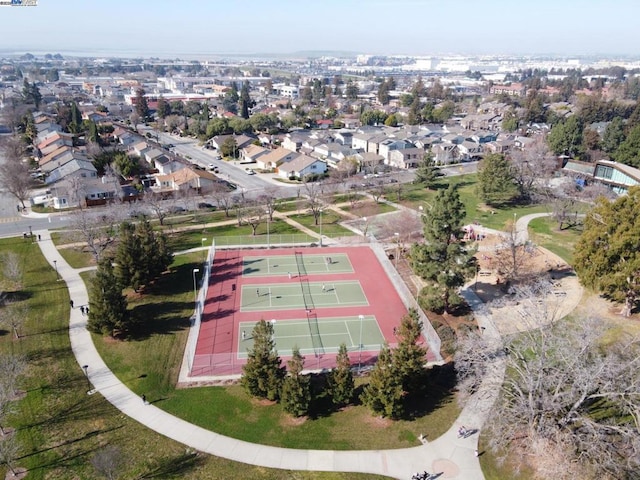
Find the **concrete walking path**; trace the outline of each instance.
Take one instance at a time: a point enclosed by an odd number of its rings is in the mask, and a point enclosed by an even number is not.
[[[88,378],[95,390],[126,415],[155,431],[199,451],[238,462],[278,469],[322,471],[357,472],[384,475],[399,479],[409,479],[417,472],[441,473],[441,479],[478,480],[484,479],[477,456],[478,433],[458,439],[457,431],[460,425],[479,430],[497,395],[495,384],[502,376],[505,367],[493,368],[474,397],[470,400],[462,411],[459,418],[444,435],[432,441],[426,439],[422,445],[410,448],[387,450],[342,451],[290,449],[254,444],[217,434],[182,420],[152,405],[145,405],[141,398],[122,383],[109,369],[100,356],[87,329],[87,318],[80,313],[79,306],[88,304],[88,294],[78,270],[71,268],[57,250],[52,241],[48,229],[35,232],[43,237],[39,245],[45,257],[52,267],[55,259],[61,280],[65,281],[74,304],[70,314],[69,333],[73,352],[80,367],[87,366]],[[473,292],[468,288],[462,292],[476,310],[485,335],[499,335],[492,324],[490,316]]]

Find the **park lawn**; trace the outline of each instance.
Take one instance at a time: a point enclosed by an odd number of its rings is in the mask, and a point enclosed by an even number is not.
[[[96,264],[95,259],[91,253],[87,251],[83,251],[82,247],[71,247],[67,248],[59,248],[58,251],[60,254],[71,267],[76,268],[83,268],[97,265]]]
[[[386,203],[378,203],[373,200],[365,200],[356,204],[355,209],[350,205],[345,205],[340,207],[340,209],[345,211],[350,212],[360,217],[374,216],[379,214],[388,213],[396,211],[396,208]]]
[[[559,230],[557,221],[549,217],[533,219],[529,224],[530,237],[533,242],[540,246],[545,248],[558,255],[569,264],[573,264],[573,259],[574,247],[582,232],[582,225]]]
[[[247,225],[238,226],[236,221],[232,224],[178,232],[172,234],[168,234],[168,244],[176,251],[180,251],[198,247],[211,245],[212,240],[217,237],[242,236],[252,236],[252,228]],[[269,233],[273,235],[284,234],[301,234],[299,230],[280,219],[274,218],[273,222],[269,222]],[[257,227],[255,238],[259,238],[264,237],[264,243],[267,244],[267,222],[265,221]],[[202,238],[208,239],[203,244]]]
[[[0,250],[15,252],[23,261],[23,296],[29,307],[29,314],[22,327],[22,339],[16,340],[5,330],[0,330],[0,353],[5,354],[12,352],[26,356],[29,366],[20,385],[27,395],[15,404],[17,411],[8,418],[8,425],[16,429],[17,440],[22,447],[14,467],[28,468],[28,478],[38,480],[66,480],[70,478],[95,478],[99,476],[90,463],[92,456],[106,444],[118,447],[121,464],[117,478],[183,478],[188,480],[207,479],[249,478],[261,480],[281,480],[295,478],[307,480],[335,480],[384,478],[373,476],[333,473],[293,472],[255,467],[205,455],[185,452],[185,447],[150,430],[120,413],[99,394],[88,396],[86,380],[71,351],[68,333],[69,303],[68,292],[64,283],[56,281],[56,274],[41,255],[37,245],[14,239],[0,240]],[[0,479],[5,477],[7,469],[4,465],[0,467]]]
[[[352,236],[354,233],[338,224],[338,223],[346,219],[333,210],[327,210],[322,213],[321,229],[323,235],[330,237]],[[320,220],[316,226],[313,214],[309,213],[310,214],[299,214],[291,215],[288,217],[317,233],[320,233]]]
[[[285,213],[295,211],[308,211],[307,203],[309,202],[306,199],[302,198],[301,199],[297,199],[281,202],[276,205],[275,210],[278,212]]]

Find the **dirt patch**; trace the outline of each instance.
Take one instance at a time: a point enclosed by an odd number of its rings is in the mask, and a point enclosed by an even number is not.
[[[287,427],[296,427],[301,425],[307,421],[308,417],[305,416],[301,417],[296,417],[286,416],[282,418],[281,422],[280,422],[282,426]]]
[[[363,421],[369,425],[375,428],[386,428],[390,427],[393,423],[392,419],[377,416],[373,417],[369,415],[364,417]]]

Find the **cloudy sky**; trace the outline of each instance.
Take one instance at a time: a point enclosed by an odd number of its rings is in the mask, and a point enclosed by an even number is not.
[[[640,55],[640,29],[637,25],[640,14],[640,0],[444,0],[138,0],[38,0],[37,7],[0,7],[0,51],[66,52],[163,56],[184,54],[281,53],[315,50],[347,51],[360,53],[429,55],[450,53],[479,54]]]

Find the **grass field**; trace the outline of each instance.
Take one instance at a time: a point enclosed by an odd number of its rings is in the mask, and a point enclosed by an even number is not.
[[[354,233],[338,224],[345,219],[333,210],[325,210],[322,215],[322,234],[331,237],[338,237],[355,235]],[[315,223],[314,216],[311,214],[295,214],[290,216],[291,219],[299,223],[317,233],[320,233],[320,221],[317,226]]]
[[[210,479],[250,478],[261,480],[280,480],[296,478],[304,480],[382,479],[378,476],[285,471],[255,467],[205,455],[186,452],[184,446],[161,436],[124,416],[99,395],[88,396],[86,380],[70,349],[68,332],[69,298],[64,283],[56,281],[55,271],[46,263],[37,246],[14,239],[0,240],[0,250],[14,252],[20,256],[24,273],[24,287],[18,297],[29,305],[29,314],[24,323],[21,340],[14,340],[7,330],[0,330],[0,354],[12,352],[25,355],[28,360],[28,369],[20,386],[27,395],[16,404],[16,412],[9,416],[7,424],[15,429],[21,447],[19,458],[13,466],[28,468],[28,479],[45,480],[91,479],[100,477],[90,463],[92,456],[106,445],[117,446],[117,478]],[[163,384],[167,372],[163,372],[168,360],[175,361],[176,357],[167,357],[146,363],[148,351],[141,368],[155,378],[149,382]],[[143,335],[128,345],[144,346],[151,337],[180,337],[157,325],[145,340]],[[0,478],[4,478],[7,469],[3,464],[0,468]],[[140,371],[121,363],[125,371]]]
[[[558,255],[569,264],[573,264],[573,253],[574,247],[582,232],[582,227],[581,225],[561,230],[558,229],[558,223],[550,217],[533,219],[529,224],[530,236],[532,241]]]

